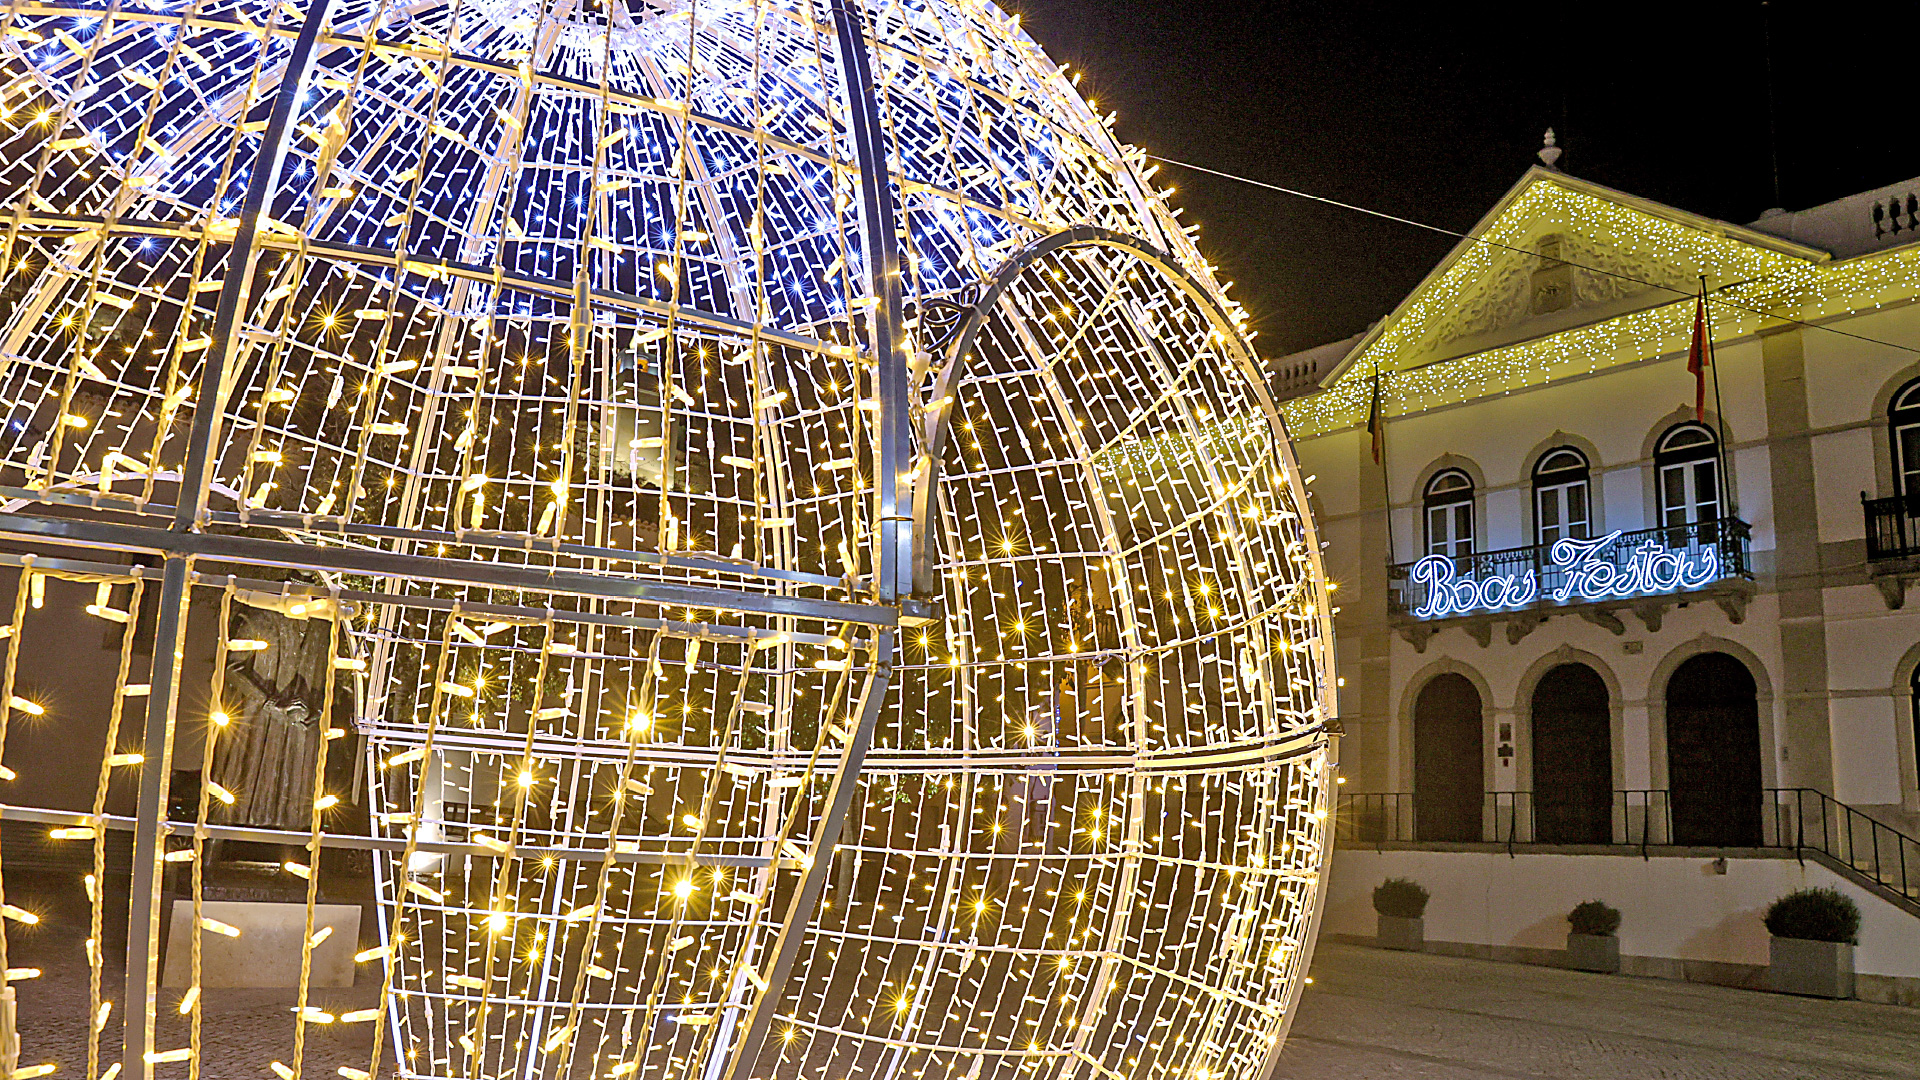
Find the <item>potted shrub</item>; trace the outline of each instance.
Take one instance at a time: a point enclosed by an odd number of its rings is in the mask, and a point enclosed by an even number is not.
[[[1389,878],[1373,890],[1372,899],[1377,915],[1377,944],[1384,948],[1414,951],[1421,951],[1424,947],[1423,914],[1429,898],[1428,891],[1414,881],[1404,878]]]
[[[1620,969],[1620,950],[1616,933],[1621,923],[1621,913],[1598,899],[1577,904],[1566,917],[1570,925],[1567,948],[1569,966],[1576,970],[1605,973],[1618,973]]]
[[[1771,937],[1768,976],[1770,988],[1778,992],[1833,998],[1852,998],[1854,991],[1854,947],[1857,943],[1861,916],[1853,901],[1832,887],[1801,889],[1775,900],[1768,908],[1763,919]]]

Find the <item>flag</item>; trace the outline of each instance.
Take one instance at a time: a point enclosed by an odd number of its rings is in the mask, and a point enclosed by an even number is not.
[[[1371,447],[1373,462],[1377,465],[1383,461],[1383,450],[1384,432],[1381,414],[1381,389],[1380,376],[1376,368],[1373,380],[1370,409],[1367,426],[1371,439]]]
[[[1704,422],[1704,398],[1708,368],[1712,365],[1712,347],[1706,319],[1704,280],[1701,291],[1696,300],[1696,309],[1687,370],[1694,375],[1696,384],[1696,420]]]

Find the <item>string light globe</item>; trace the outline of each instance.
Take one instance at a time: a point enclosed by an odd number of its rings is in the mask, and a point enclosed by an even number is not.
[[[676,1078],[1266,1077],[1273,1070],[1312,952],[1332,781],[1330,607],[1305,493],[1244,324],[1141,157],[1005,13],[975,0],[116,0],[48,1],[0,13],[4,291],[0,295],[0,527],[24,582],[89,582],[88,614],[178,642],[123,661],[102,760],[141,772],[138,814],[108,821],[106,764],[84,839],[135,829],[123,1078],[201,1066],[202,932],[192,944],[185,1047],[155,1023],[162,861],[190,861],[194,917],[204,916],[203,843],[221,836],[307,844],[308,935],[289,1044],[260,1048],[257,1075]],[[162,829],[172,768],[221,770],[264,719],[238,711],[227,672],[282,642],[282,623],[306,622],[323,737],[298,774],[255,778],[297,793],[298,821],[245,818],[249,793],[209,781],[171,856]],[[309,1007],[319,889],[339,848],[372,849],[379,917],[355,959],[378,1002],[336,1017]],[[311,1027],[369,1023],[371,1052],[316,1064]],[[37,592],[15,604],[3,700],[41,619]],[[354,784],[329,772],[326,746],[362,756]],[[143,764],[116,746],[122,716],[145,736]]]

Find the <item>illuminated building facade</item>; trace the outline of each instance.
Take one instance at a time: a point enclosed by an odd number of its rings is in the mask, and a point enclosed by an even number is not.
[[[1597,895],[1628,909],[1622,950],[1646,955],[1644,974],[1713,969],[1732,975],[1766,963],[1762,891],[1688,869],[1654,886],[1660,859],[1735,850],[1817,849],[1874,912],[1920,912],[1920,877],[1901,867],[1920,853],[1920,779],[1915,770],[1920,619],[1907,595],[1917,570],[1920,443],[1920,249],[1913,181],[1743,226],[1706,219],[1546,168],[1533,168],[1397,309],[1326,362],[1322,350],[1274,361],[1279,370],[1317,368],[1322,386],[1284,403],[1338,583],[1343,771],[1341,841],[1368,869],[1335,872],[1335,890],[1367,888],[1366,873],[1415,873],[1437,889],[1426,936],[1504,955],[1559,955],[1569,906]],[[1439,884],[1444,865],[1467,866],[1479,844],[1505,865],[1515,844],[1542,854],[1490,888],[1470,874]],[[1909,983],[1884,999],[1910,994],[1920,972],[1878,925],[1860,971]],[[1687,364],[1703,274],[1714,359],[1697,383]],[[1363,895],[1340,908],[1342,933],[1372,932]],[[1547,852],[1623,856],[1551,863]],[[1379,460],[1368,421],[1378,387]],[[1760,859],[1735,869],[1771,882]]]

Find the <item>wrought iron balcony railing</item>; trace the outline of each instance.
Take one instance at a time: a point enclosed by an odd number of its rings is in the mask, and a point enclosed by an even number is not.
[[[1865,521],[1867,556],[1870,561],[1910,558],[1920,556],[1920,496],[1898,496],[1868,500],[1864,492],[1861,496]]]
[[[1395,613],[1417,619],[1436,619],[1696,592],[1728,579],[1750,577],[1750,527],[1739,518],[1727,517],[1686,524],[1517,548],[1455,556],[1432,556],[1390,568],[1390,603]]]

